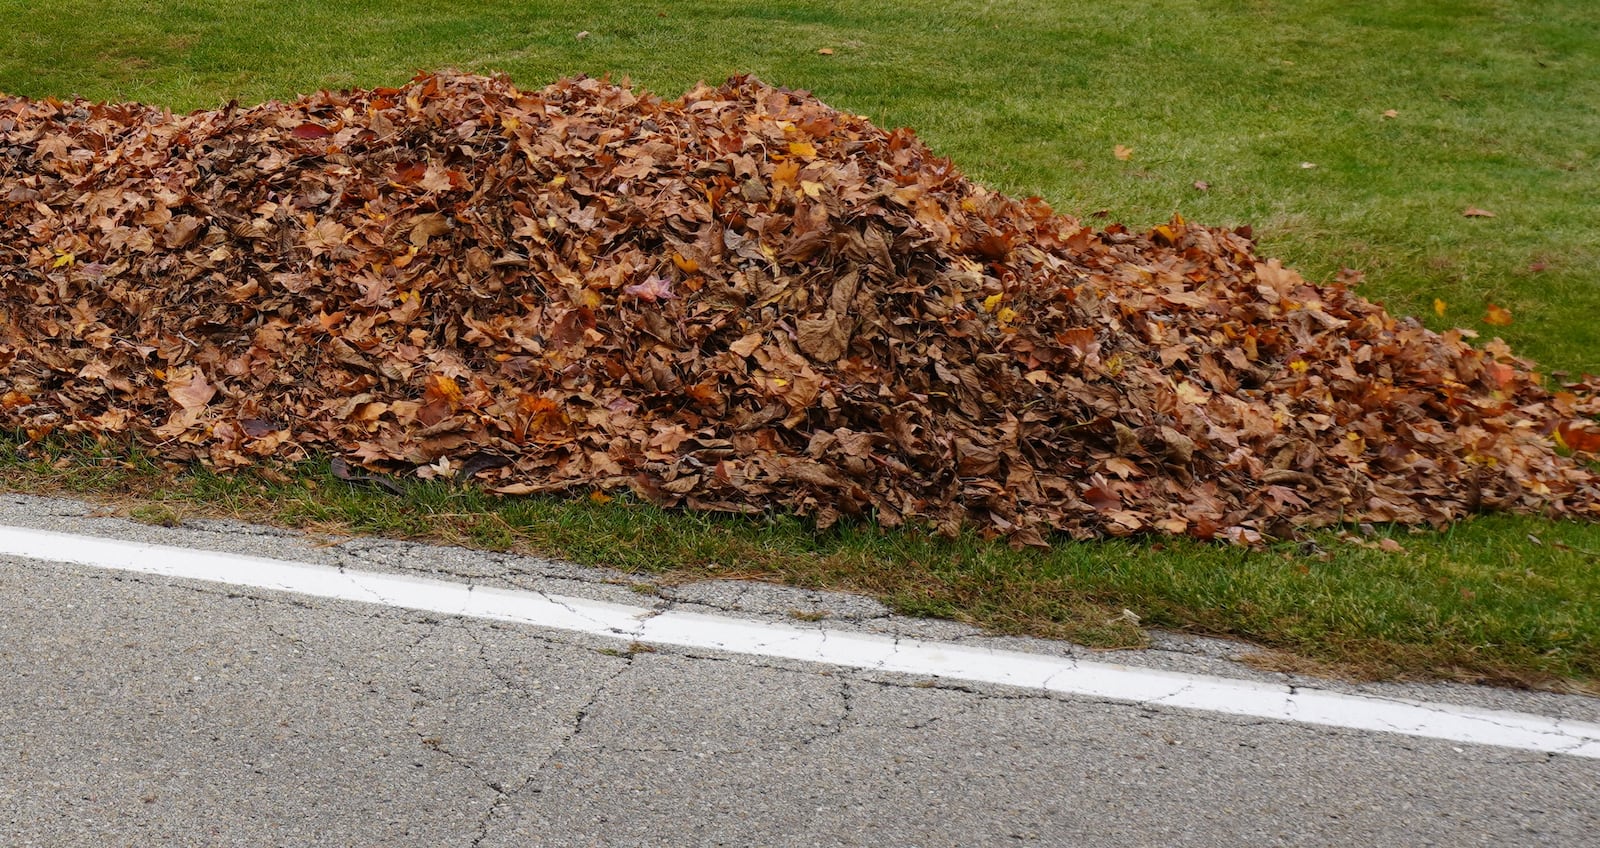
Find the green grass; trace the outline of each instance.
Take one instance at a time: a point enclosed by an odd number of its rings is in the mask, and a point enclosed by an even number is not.
[[[1271,664],[1359,677],[1432,677],[1600,691],[1600,526],[1507,517],[1484,517],[1437,534],[1375,527],[1373,537],[1321,534],[1305,542],[1260,551],[1175,540],[1061,542],[1049,551],[1018,551],[968,535],[951,541],[912,531],[848,524],[819,534],[805,522],[777,514],[763,520],[671,513],[625,498],[610,500],[494,497],[472,487],[416,482],[403,497],[339,481],[318,461],[288,473],[219,475],[202,469],[171,469],[134,449],[55,444],[30,446],[15,438],[0,440],[0,488],[84,496],[118,505],[133,519],[168,525],[201,516],[239,517],[320,531],[439,540],[489,549],[530,551],[630,571],[642,585],[710,577],[763,579],[814,588],[839,588],[877,595],[901,613],[949,617],[1004,632],[1066,638],[1105,648],[1143,645],[1145,634],[1121,613],[1133,610],[1141,625],[1236,637],[1286,653]],[[1384,552],[1377,543],[1387,537],[1405,549]]]
[[[1176,214],[1211,225],[1252,225],[1266,250],[1320,279],[1348,266],[1368,272],[1364,292],[1435,327],[1459,324],[1505,338],[1549,368],[1600,372],[1600,34],[1600,5],[1587,0],[1147,0],[1141,3],[1068,4],[1043,0],[861,2],[437,2],[266,0],[0,0],[0,90],[34,96],[134,99],[185,110],[348,86],[397,84],[419,69],[503,70],[527,88],[578,72],[624,76],[670,97],[696,82],[749,71],[890,126],[909,125],[974,178],[1017,195],[1039,194],[1067,213],[1147,227]],[[89,493],[312,525],[530,549],[643,572],[740,574],[874,592],[907,611],[957,616],[1010,632],[1048,633],[1104,644],[1132,644],[1140,634],[1126,622],[1105,623],[1128,607],[1148,624],[1239,636],[1300,655],[1374,672],[1497,679],[1600,681],[1600,528],[1527,519],[1485,518],[1442,534],[1398,535],[1407,550],[1397,555],[1326,539],[1327,561],[1286,551],[1249,552],[1177,542],[1064,543],[1047,554],[1021,554],[972,538],[950,542],[859,527],[821,534],[787,517],[756,523],[662,513],[640,504],[493,500],[472,491],[423,486],[401,503],[307,470],[282,483],[133,467],[78,447],[55,470],[35,459],[1,457],[0,478],[16,489]],[[1480,323],[1487,302],[1510,307],[1517,322],[1500,330]],[[1495,218],[1463,218],[1469,205],[1495,211]]]

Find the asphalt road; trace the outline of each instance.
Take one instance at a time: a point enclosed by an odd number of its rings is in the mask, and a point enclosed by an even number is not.
[[[0,844],[7,846],[1053,845],[1156,846],[1295,845],[1600,845],[1600,760],[1117,702],[706,651],[631,644],[584,634],[14,558],[0,558]],[[867,599],[717,581],[640,595],[639,578],[538,560],[366,540],[328,540],[215,521],[162,529],[96,516],[83,504],[6,495],[0,499],[0,523],[293,559],[795,623],[795,612],[824,615],[821,625],[1062,655],[1084,653],[1070,646],[984,636],[950,623],[898,620]],[[1448,686],[1352,686],[1266,674],[1232,662],[1242,646],[1164,637],[1157,650],[1114,655],[1129,664],[1414,697],[1596,722],[1600,699]]]

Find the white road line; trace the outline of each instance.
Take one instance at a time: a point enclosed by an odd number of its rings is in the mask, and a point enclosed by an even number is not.
[[[1600,724],[1560,720],[1537,715],[1410,700],[1354,695],[1243,680],[1162,671],[987,648],[670,611],[662,612],[623,604],[230,554],[12,527],[0,526],[0,556],[72,564],[531,625],[625,640],[822,663],[838,666],[1021,687],[1058,693],[1318,725],[1383,732],[1600,759]]]

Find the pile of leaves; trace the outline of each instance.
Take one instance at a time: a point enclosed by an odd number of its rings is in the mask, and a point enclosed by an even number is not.
[[[145,106],[0,98],[0,424],[39,438],[54,430],[136,439],[164,456],[227,468],[326,451],[373,472],[462,477],[502,493],[629,490],[659,504],[742,513],[783,507],[828,525],[844,514],[1006,535],[1015,543],[1153,531],[1246,541],[1349,520],[1442,523],[1481,509],[1600,516],[1598,383],[1558,386],[1496,340],[1474,348],[1465,329],[1437,335],[1334,284],[1318,285],[1255,253],[1248,234],[1173,222],[1146,233],[1091,229],[1034,199],[1014,200],[971,182],[905,130],[888,132],[808,96],[743,77],[669,101],[593,78],[568,79],[532,92],[501,79],[442,72],[404,85],[178,115]]]

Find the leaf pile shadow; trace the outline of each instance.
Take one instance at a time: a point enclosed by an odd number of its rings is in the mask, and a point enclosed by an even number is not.
[[[848,513],[957,531],[963,524],[1038,546],[1054,531],[1082,537],[1155,531],[1247,542],[1344,520],[1444,523],[1480,508],[1596,517],[1600,491],[1585,454],[1600,447],[1596,380],[1555,390],[1497,339],[1476,350],[1463,329],[1437,335],[1336,285],[1315,285],[1254,251],[1249,235],[1173,222],[1146,233],[1089,229],[1035,199],[1015,200],[973,183],[916,139],[746,76],[669,101],[588,77],[523,92],[504,79],[441,72],[405,85],[179,115],[143,106],[0,98],[0,423],[39,438],[53,430],[134,436],[164,456],[227,468],[326,450],[374,471],[466,476],[504,494],[629,488],[657,504],[744,513],[782,505],[827,525]]]

